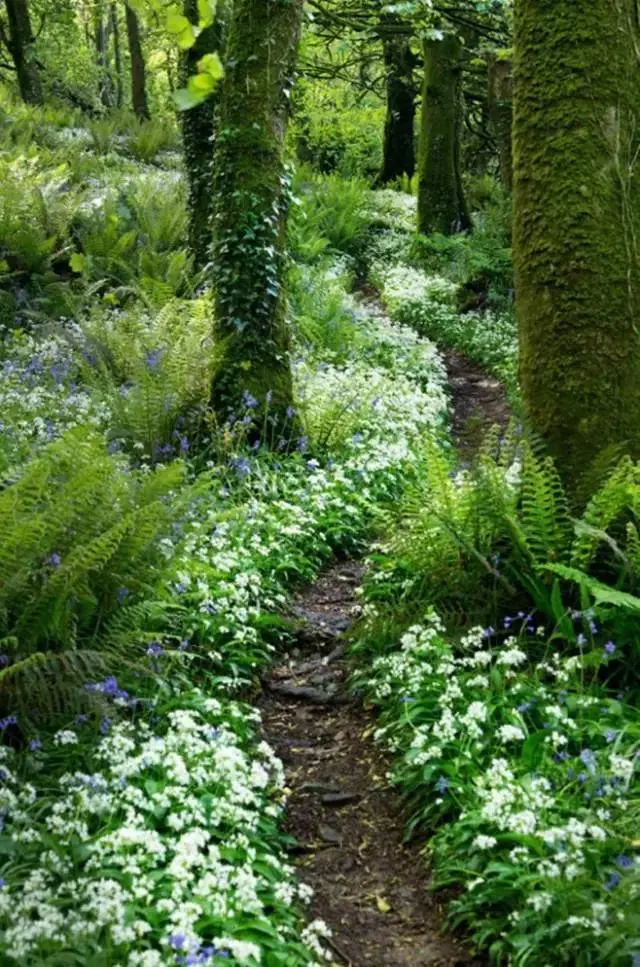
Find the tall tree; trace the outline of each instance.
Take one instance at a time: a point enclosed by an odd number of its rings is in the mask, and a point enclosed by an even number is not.
[[[15,67],[20,93],[26,103],[37,104],[42,103],[42,88],[39,68],[35,55],[35,40],[32,29],[28,4],[28,0],[5,0],[8,18],[8,37],[2,36],[11,56]]]
[[[414,78],[414,70],[417,60],[411,48],[412,27],[393,14],[386,14],[380,20],[379,33],[383,49],[385,69],[386,111],[383,147],[383,163],[378,182],[385,184],[407,175],[410,179],[415,171],[414,129],[416,106],[416,90]]]
[[[511,61],[493,54],[488,60],[488,103],[489,119],[497,150],[500,177],[507,190],[511,192],[513,185],[513,162],[512,139],[513,111],[513,78]]]
[[[114,107],[114,93],[109,62],[109,37],[111,26],[110,18],[105,13],[103,0],[98,0],[94,12],[94,40],[96,51],[97,64],[99,69],[99,97],[104,108],[108,109]]]
[[[423,233],[437,232],[448,235],[471,228],[471,221],[464,196],[460,168],[460,153],[462,108],[461,99],[462,45],[456,34],[448,33],[438,39],[431,36],[424,40],[424,77],[418,173],[418,229]]]
[[[150,116],[147,99],[146,88],[146,73],[141,41],[138,17],[132,8],[127,2],[126,7],[126,24],[130,56],[131,74],[131,88],[132,104],[135,115],[141,120],[148,120]]]
[[[211,254],[213,201],[211,187],[213,156],[214,121],[217,111],[218,91],[196,106],[181,112],[182,135],[188,188],[189,244],[196,267],[201,268],[208,264]],[[224,50],[228,15],[225,3],[217,3],[215,22],[200,32],[194,45],[181,54],[180,69],[180,82],[185,85],[188,78],[196,73],[198,61],[207,54]],[[198,24],[198,0],[184,0],[184,16],[194,24]]]
[[[214,257],[216,285],[215,335],[219,360],[212,388],[212,405],[223,420],[240,411],[243,399],[255,400],[254,427],[259,428],[267,418],[271,421],[269,440],[285,426],[292,399],[292,381],[284,286],[286,263],[286,228],[290,191],[290,175],[284,163],[284,149],[301,27],[303,0],[234,0],[228,40],[225,75],[220,95],[220,123],[214,157],[215,179]]]
[[[116,103],[118,108],[122,107],[124,99],[122,68],[122,57],[120,39],[120,26],[118,16],[118,11],[116,3],[112,2],[110,7],[111,27],[113,39],[114,62],[116,90]]]
[[[636,0],[517,0],[515,7],[515,219],[514,236],[517,306],[520,327],[522,391],[531,422],[545,439],[566,481],[576,489],[599,450],[622,448],[640,456],[640,168],[640,30]]]

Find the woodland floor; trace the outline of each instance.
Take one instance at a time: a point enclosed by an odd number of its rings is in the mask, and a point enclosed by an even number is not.
[[[260,702],[264,734],[284,763],[290,796],[285,827],[297,844],[293,849],[301,879],[315,889],[310,916],[323,919],[332,929],[331,949],[336,963],[357,967],[477,967],[484,962],[470,954],[463,942],[443,933],[444,912],[430,889],[428,869],[418,844],[403,844],[403,817],[399,800],[386,778],[390,763],[374,744],[371,734],[376,721],[347,690],[350,669],[341,640],[357,614],[356,590],[361,581],[364,566],[353,561],[335,564],[294,600],[293,615],[302,625],[295,651],[271,671]],[[463,462],[476,450],[486,430],[494,424],[506,425],[509,413],[501,385],[457,351],[447,351],[445,357],[452,393],[454,438]]]

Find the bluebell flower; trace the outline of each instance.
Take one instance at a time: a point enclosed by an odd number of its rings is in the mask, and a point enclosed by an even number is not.
[[[613,655],[616,651],[616,646],[611,640],[605,644],[604,648],[605,652],[609,655]]]
[[[606,741],[610,743],[611,742],[615,741],[618,735],[618,732],[614,730],[608,730],[605,734]]]
[[[445,777],[441,776],[436,782],[435,787],[438,792],[443,794],[447,791],[449,787],[449,783]]]
[[[242,395],[243,400],[244,404],[247,409],[254,409],[258,407],[258,401],[250,392],[245,390]]]
[[[163,654],[164,650],[158,641],[154,641],[150,643],[147,649],[147,655],[156,658]]]
[[[17,716],[12,714],[4,718],[0,719],[0,731],[3,731],[7,728],[13,725],[17,725]]]
[[[615,861],[618,866],[622,869],[628,869],[633,867],[634,863],[633,859],[625,855],[619,855]]]
[[[112,721],[110,718],[105,716],[100,723],[99,730],[102,735],[106,735],[111,727]]]
[[[586,644],[587,640],[584,634],[580,633],[577,638],[577,643],[579,646],[583,646]]]
[[[150,370],[155,371],[161,362],[166,350],[161,348],[147,351],[146,358],[146,365]]]
[[[614,871],[610,876],[605,885],[606,890],[610,891],[616,888],[619,884],[621,880],[620,874]]]
[[[412,696],[406,695],[399,700],[403,703],[407,703],[415,701],[415,700]]]
[[[296,409],[292,406],[288,406],[285,412],[286,417],[290,420],[294,417],[296,413]]]
[[[47,557],[46,562],[53,567],[58,567],[61,563],[61,557],[59,553],[53,552]]]
[[[178,950],[182,949],[186,941],[185,935],[181,934],[174,934],[168,937],[168,943],[173,949]]]
[[[117,599],[119,603],[122,603],[130,594],[129,588],[122,586],[117,590]]]
[[[41,740],[37,738],[34,738],[29,741],[29,750],[34,752],[38,750],[43,746]]]

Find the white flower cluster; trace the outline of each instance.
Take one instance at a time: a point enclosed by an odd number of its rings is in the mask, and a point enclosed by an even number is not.
[[[194,693],[188,706],[169,712],[166,731],[154,732],[146,725],[118,724],[102,741],[98,756],[101,771],[62,775],[57,792],[45,804],[36,801],[33,787],[18,784],[11,767],[12,751],[2,748],[4,781],[0,793],[0,807],[12,841],[22,844],[23,854],[14,878],[0,889],[0,917],[3,927],[3,948],[12,961],[41,960],[58,950],[87,949],[92,944],[113,950],[114,962],[131,964],[174,964],[176,951],[196,956],[215,949],[241,963],[260,960],[260,947],[242,938],[242,922],[268,923],[274,902],[290,907],[308,899],[310,890],[295,883],[293,869],[276,854],[277,842],[264,846],[264,821],[273,823],[281,811],[283,768],[265,742],[248,754],[238,734],[258,715],[237,703],[223,703]],[[321,942],[323,924],[309,925],[302,940],[308,952],[304,963],[317,963],[325,957]],[[286,922],[278,926],[284,948],[295,936]],[[21,877],[26,849],[37,859]],[[68,743],[71,732],[58,733],[59,743]]]

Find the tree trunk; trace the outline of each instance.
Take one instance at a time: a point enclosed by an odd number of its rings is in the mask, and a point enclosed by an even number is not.
[[[566,481],[579,498],[584,475],[599,454],[622,449],[640,456],[640,186],[639,182],[640,124],[639,71],[640,31],[635,0],[517,0],[515,12],[515,49],[514,186],[516,215],[514,233],[517,304],[520,328],[522,391],[531,423],[546,441]]]
[[[39,70],[35,57],[34,45],[35,39],[32,31],[28,5],[28,0],[6,0],[9,31],[9,49],[16,71],[20,93],[25,103],[41,104],[43,100],[42,88]]]
[[[118,18],[118,10],[115,2],[112,2],[110,10],[111,24],[113,39],[114,61],[115,69],[116,91],[116,103],[118,108],[122,108],[124,99],[121,49],[120,42],[120,28]]]
[[[189,245],[197,268],[202,269],[211,259],[213,200],[211,185],[212,177],[214,128],[219,95],[215,93],[199,105],[181,113],[182,134],[188,189]],[[208,53],[216,51],[222,56],[225,42],[227,12],[222,3],[217,3],[215,23],[201,32],[193,47],[184,52],[180,60],[180,83],[185,86],[189,76],[196,73],[198,61]],[[194,24],[198,24],[198,9],[197,0],[184,0],[184,15]]]
[[[139,120],[148,120],[150,116],[147,102],[145,65],[142,50],[138,18],[133,9],[127,3],[126,8],[126,22],[131,64],[131,87],[132,105],[134,113]]]
[[[414,133],[416,91],[413,74],[416,59],[410,47],[410,27],[404,32],[402,21],[391,14],[382,18],[379,30],[384,53],[386,98],[386,114],[383,147],[383,164],[377,182],[384,185],[405,175],[411,178],[415,172],[415,156]]]
[[[462,112],[461,97],[462,49],[457,36],[447,35],[441,40],[428,39],[424,43],[424,60],[425,64],[418,177],[418,230],[424,234],[434,232],[449,235],[471,228],[471,221],[465,200],[460,171],[460,147]]]
[[[511,61],[491,56],[488,63],[488,105],[491,130],[497,146],[500,179],[510,193],[513,187],[513,162],[512,139],[513,113],[513,78]]]
[[[99,97],[104,108],[109,109],[114,107],[114,95],[112,81],[109,69],[109,40],[110,24],[109,19],[104,16],[103,4],[101,0],[96,5],[94,16],[94,36],[99,74]]]
[[[291,176],[284,163],[285,140],[301,29],[303,0],[235,0],[229,33],[226,72],[220,96],[220,128],[214,156],[215,180],[214,256],[216,287],[215,337],[219,356],[212,389],[212,403],[222,421],[242,412],[243,401],[250,400],[256,433],[266,426],[266,444],[277,445],[289,428],[292,387],[289,334],[284,287],[286,270],[286,232]]]

